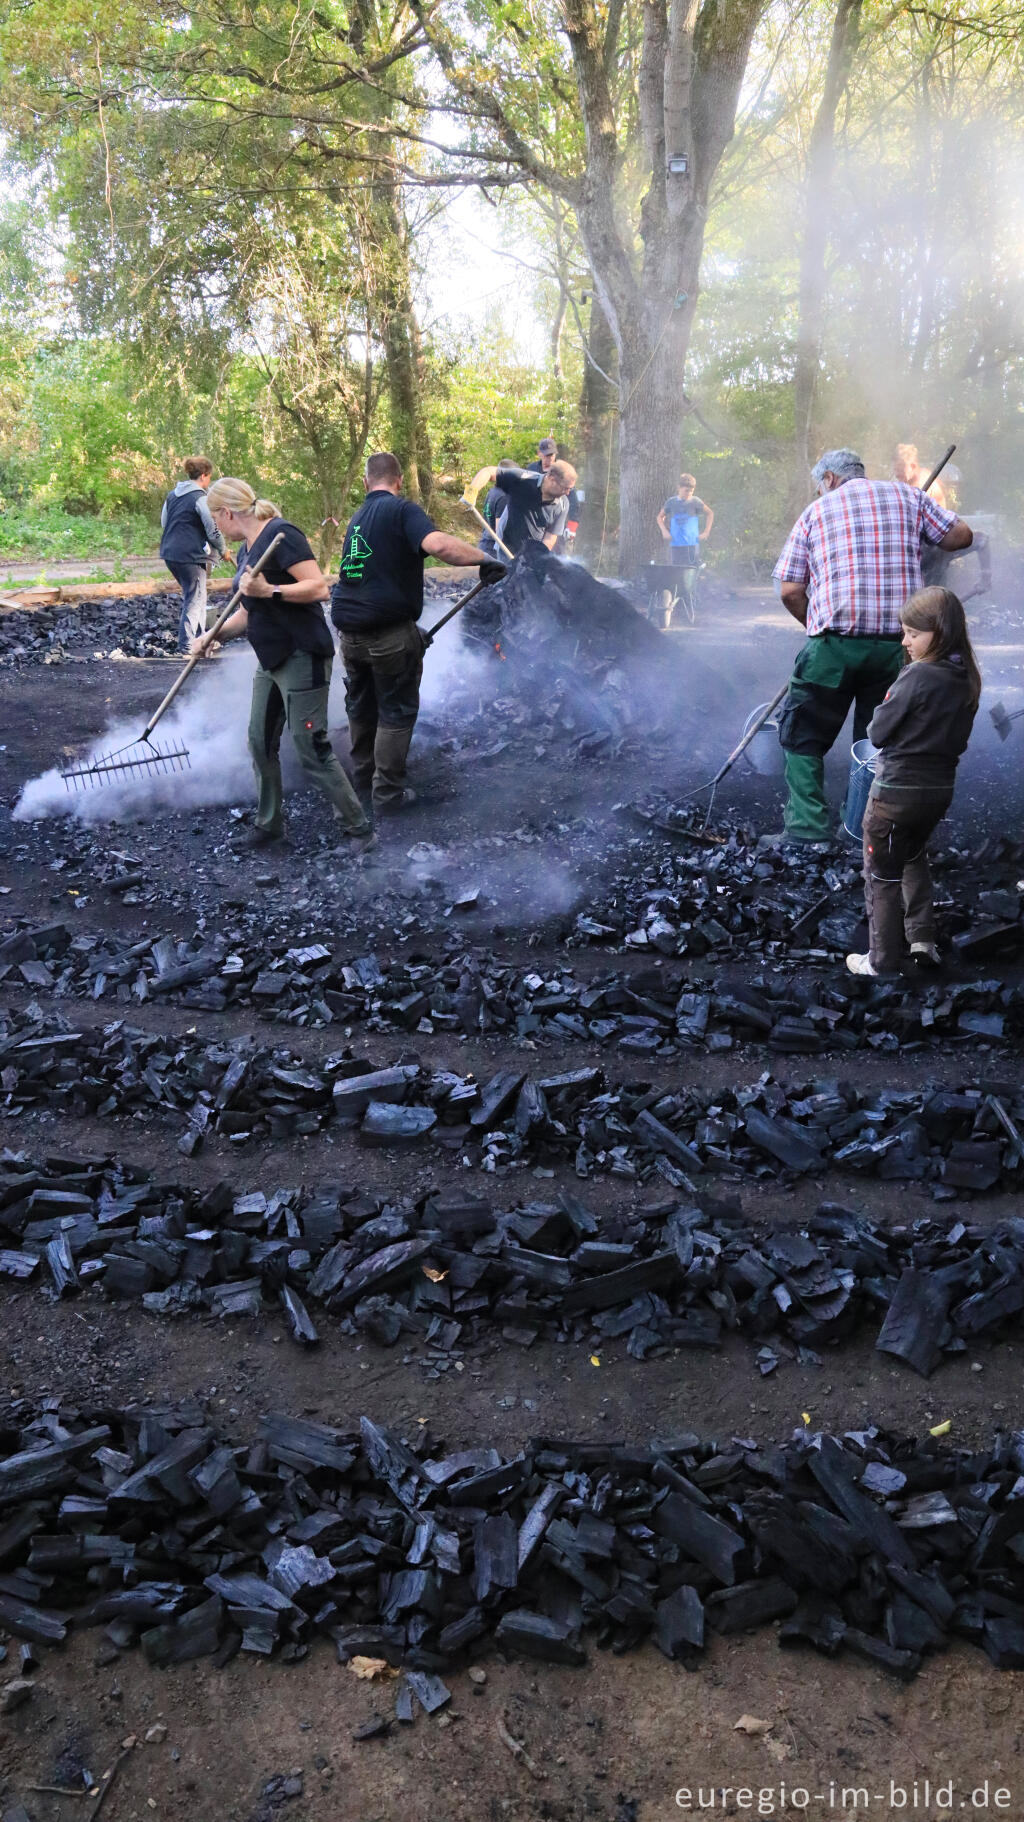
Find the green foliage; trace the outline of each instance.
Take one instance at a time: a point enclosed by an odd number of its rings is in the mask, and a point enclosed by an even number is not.
[[[71,514],[57,506],[40,506],[28,504],[2,508],[0,512],[0,560],[24,562],[36,560],[51,564],[67,560],[114,559],[126,555],[155,555],[158,538],[158,516],[136,513],[112,519]]]
[[[241,474],[311,532],[355,503],[363,445],[391,446],[406,405],[389,390],[388,353],[418,255],[401,185],[445,168],[445,141],[467,130],[454,114],[429,148],[410,134],[433,132],[416,103],[421,64],[395,52],[413,18],[404,5],[335,0],[297,14],[271,0],[250,0],[242,31],[237,0],[213,0],[189,13],[133,0],[103,15],[81,0],[26,0],[0,10],[0,121],[21,164],[0,212],[0,554],[45,560],[155,550],[160,502],[190,450],[207,450],[220,472]],[[1024,191],[1020,183],[1021,50],[998,0],[956,0],[939,14],[864,3],[864,35],[838,117],[827,252],[827,308],[812,437],[860,447],[874,473],[886,472],[896,440],[918,441],[926,458],[957,438],[965,504],[1018,514],[1024,504],[1024,419],[1019,404],[1024,341]],[[808,154],[835,10],[834,0],[768,7],[746,82],[745,114],[714,183],[686,385],[692,409],[678,423],[678,455],[717,512],[708,558],[760,576],[776,554],[792,508],[793,387]],[[495,218],[509,253],[508,287],[532,298],[541,328],[528,351],[495,319],[438,332],[416,363],[443,511],[467,474],[507,453],[524,461],[548,432],[578,450],[579,345],[570,300],[592,286],[569,202],[538,183],[510,187]],[[467,74],[500,92],[509,120],[548,166],[574,177],[586,160],[568,39],[524,0],[452,0],[443,10]],[[637,106],[640,8],[597,8],[619,28],[608,66],[621,147],[618,182],[631,220],[645,179]],[[379,81],[344,80],[339,73],[383,57]],[[561,324],[564,378],[552,377]],[[425,218],[437,190],[419,192]]]
[[[503,366],[499,371],[489,365],[463,365],[449,374],[445,399],[434,402],[430,413],[431,431],[440,471],[459,485],[478,469],[508,455],[523,463],[535,458],[537,441],[549,435],[572,442],[574,432],[573,413],[548,375],[535,368]]]

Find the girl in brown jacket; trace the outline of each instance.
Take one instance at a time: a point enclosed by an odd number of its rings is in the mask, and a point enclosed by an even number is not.
[[[913,957],[925,964],[938,964],[931,878],[926,843],[951,804],[958,761],[966,748],[979,702],[982,680],[969,639],[963,605],[946,587],[927,587],[913,594],[902,611],[903,643],[909,659],[876,711],[866,733],[881,753],[863,822],[865,899],[870,937],[869,953],[847,955],[847,968],[856,975],[874,976],[898,973],[904,955],[904,932]]]

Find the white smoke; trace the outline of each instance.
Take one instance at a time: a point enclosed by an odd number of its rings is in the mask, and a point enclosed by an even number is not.
[[[425,714],[439,716],[456,702],[494,694],[494,664],[492,654],[483,648],[467,644],[462,635],[459,615],[441,631],[425,654],[420,706]],[[451,604],[442,598],[427,607],[421,624],[426,631],[432,621],[439,620]]]
[[[154,731],[153,742],[165,748],[186,747],[191,757],[191,769],[162,773],[131,771],[100,786],[70,789],[56,767],[25,784],[12,814],[16,821],[67,815],[86,823],[128,819],[160,809],[178,810],[200,806],[251,801],[255,791],[246,740],[254,654],[246,644],[199,665],[184,686],[181,694]],[[79,770],[130,744],[125,760],[146,756],[146,747],[136,745],[146,716],[143,711],[131,721],[119,720],[71,763]]]
[[[249,702],[256,657],[246,642],[237,642],[213,660],[203,661],[185,684],[181,694],[154,731],[153,742],[164,748],[185,748],[190,754],[191,768],[169,772],[131,771],[101,784],[69,788],[57,767],[25,784],[13,812],[14,819],[25,821],[65,815],[89,824],[140,817],[160,809],[175,810],[252,802],[256,791],[247,746]],[[444,629],[425,655],[422,702],[425,714],[440,717],[454,702],[481,696],[488,673],[488,660],[464,645],[456,622]],[[136,745],[147,714],[143,711],[131,721],[118,720],[70,763],[80,770],[127,746],[126,761],[146,756],[146,747]],[[327,718],[333,741],[344,758],[347,747],[343,664],[335,659]],[[281,753],[286,785],[299,779],[297,763],[290,759],[286,734]],[[424,616],[424,627],[446,610],[444,599]]]

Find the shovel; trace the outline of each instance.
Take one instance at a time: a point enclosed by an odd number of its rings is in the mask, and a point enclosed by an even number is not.
[[[198,651],[190,656],[161,703],[150,718],[138,739],[84,766],[62,769],[61,774],[67,789],[77,791],[102,786],[112,780],[139,773],[150,775],[190,769],[190,753],[184,746],[162,747],[152,742],[150,737],[157,724],[168,709],[203,654]],[[237,588],[211,628],[210,639],[215,639],[241,598],[242,590]],[[283,534],[278,532],[257,561],[248,569],[251,575],[258,575],[282,539]]]
[[[1003,742],[1008,738],[1014,721],[1024,716],[1024,708],[1018,709],[1012,712],[1008,712],[1000,701],[990,709],[990,716],[1000,738]]]

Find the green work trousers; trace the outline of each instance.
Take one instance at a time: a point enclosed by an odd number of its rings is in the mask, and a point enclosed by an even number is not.
[[[287,725],[303,770],[331,802],[336,815],[352,834],[369,830],[363,807],[332,749],[327,732],[327,711],[332,657],[297,651],[273,672],[259,668],[254,676],[248,742],[260,792],[255,826],[276,836],[284,833],[282,777],[279,757],[282,732]]]
[[[838,737],[850,709],[854,705],[853,741],[865,738],[868,723],[904,663],[900,636],[871,638],[825,632],[808,638],[798,653],[779,721],[779,739],[784,751],[788,798],[784,818],[786,831],[796,839],[825,840],[832,834],[824,787],[824,757]]]

